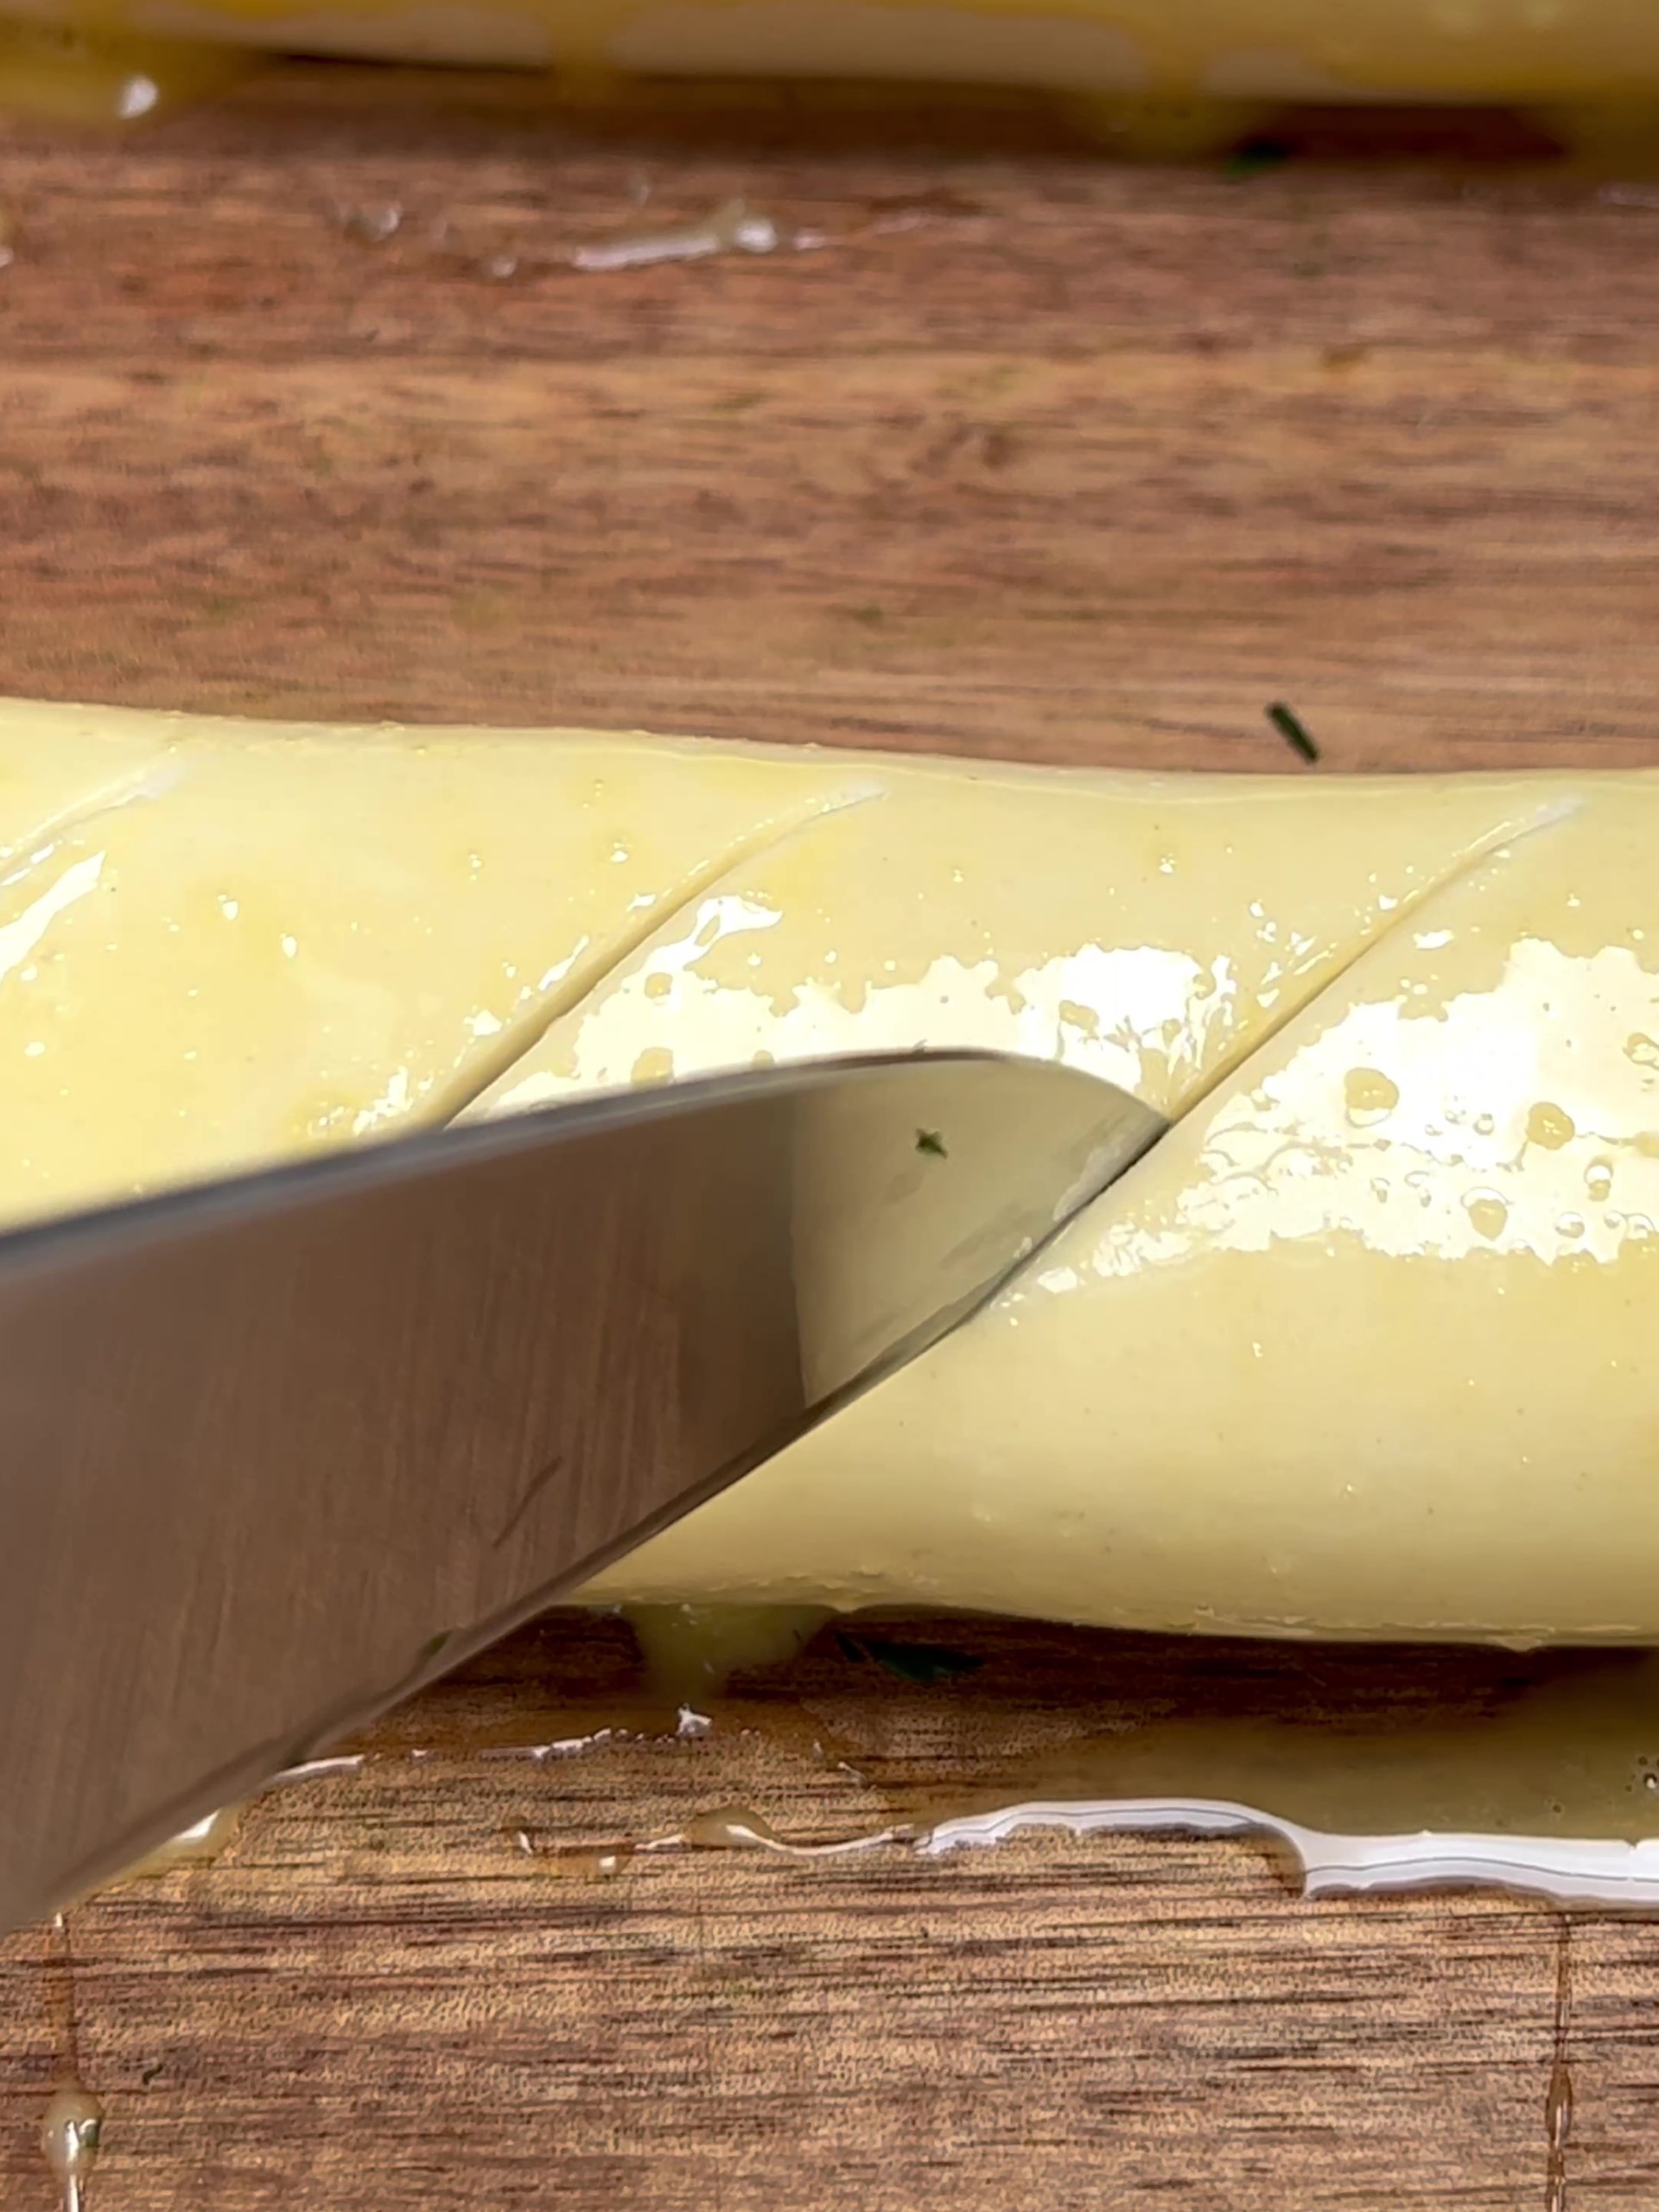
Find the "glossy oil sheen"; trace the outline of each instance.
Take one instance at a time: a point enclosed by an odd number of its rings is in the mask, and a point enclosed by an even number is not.
[[[1109,1077],[1177,1126],[961,1333],[591,1586],[604,1602],[936,1603],[1136,1627],[1534,1641],[1659,1637],[1653,1446],[1659,1007],[1659,779],[1652,775],[1382,779],[1136,777],[554,734],[273,730],[180,719],[20,707],[0,719],[0,1051],[10,1116],[0,1205],[10,1216],[416,1127],[753,1064],[919,1045],[1014,1050]]]
[[[1637,1640],[1655,1633],[1659,1504],[1652,1474],[1659,1367],[1659,1077],[1656,1071],[1655,898],[1642,807],[1590,789],[1579,807],[1456,874],[1187,1108],[1168,1141],[1092,1208],[960,1343],[942,1348],[889,1395],[766,1469],[742,1500],[745,1560],[783,1594],[783,1540],[841,1563],[824,1594],[870,1601],[915,1597],[1135,1624],[1292,1632]],[[850,1544],[830,1535],[830,1489],[894,1419],[908,1441],[906,1484]],[[630,1564],[631,1595],[671,1580],[708,1595],[735,1533],[729,1503]],[[1007,1465],[1034,1452],[1044,1471],[1039,1503],[1008,1482]],[[1020,1401],[1021,1380],[1040,1370],[1050,1387],[1039,1417]]]

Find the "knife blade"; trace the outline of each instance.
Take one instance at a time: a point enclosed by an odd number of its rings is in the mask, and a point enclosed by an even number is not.
[[[0,1249],[0,1929],[57,1908],[422,1685],[709,1497],[942,1335],[1162,1133],[1159,1116],[1109,1083],[1046,1065],[979,1054],[909,1054],[762,1070],[605,1096],[230,1178],[13,1231]]]

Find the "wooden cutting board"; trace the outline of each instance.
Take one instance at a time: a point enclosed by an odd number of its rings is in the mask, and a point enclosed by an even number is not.
[[[502,86],[317,70],[268,78],[221,106],[118,142],[11,130],[0,175],[14,257],[0,274],[0,684],[12,692],[289,715],[582,723],[1061,760],[1284,771],[1659,760],[1659,191],[1637,181],[1380,162],[1138,170],[1106,162],[1017,105],[906,130],[888,110],[791,132],[782,114],[689,131],[673,111],[560,121]],[[620,1624],[553,1622],[379,1731],[363,1764],[262,1800],[218,1861],[113,1891],[0,1947],[0,2188],[10,2212],[54,2202],[35,2134],[67,2044],[108,2113],[92,2212],[551,2204],[582,2212],[970,2212],[1173,2204],[1192,2212],[1659,2204],[1659,1929],[1489,1896],[1308,1904],[1254,1844],[1038,1838],[932,1863],[899,1848],[814,1861],[743,1851],[648,1854],[608,1881],[561,1875],[541,1841],[648,1839],[736,1802],[798,1839],[878,1827],[893,1777],[992,1784],[1075,1726],[1078,1683],[1113,1685],[1123,1711],[1168,1697],[1171,1676],[1250,1663],[1052,1630],[950,1624],[973,1672],[917,1681],[828,1635],[789,1667],[747,1678],[699,1736],[647,1700]],[[650,244],[741,198],[777,250],[602,271],[572,267],[575,247]],[[637,1732],[538,1762],[524,1750],[620,1719]],[[1288,701],[1322,750],[1307,770],[1265,717]],[[1393,1662],[1398,1696],[1447,1662]],[[1318,1669],[1295,1678],[1310,1717],[1328,1693]]]

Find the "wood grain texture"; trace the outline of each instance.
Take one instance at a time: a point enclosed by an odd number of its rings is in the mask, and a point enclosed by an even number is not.
[[[1115,167],[1015,130],[976,157],[957,145],[579,127],[502,94],[326,72],[283,76],[139,139],[76,143],[14,126],[0,176],[17,252],[0,277],[0,687],[19,693],[302,715],[581,722],[1081,760],[1303,771],[1263,717],[1290,700],[1336,767],[1656,760],[1659,214],[1569,176],[1296,165],[1248,178]],[[641,1694],[620,1626],[550,1623],[385,1725],[359,1771],[267,1796],[219,1863],[109,1892],[68,1916],[79,2064],[110,2113],[92,2212],[549,2203],[587,2212],[927,2212],[1174,2205],[1196,2212],[1545,2208],[1551,2069],[1566,2056],[1576,2097],[1554,2212],[1659,2204],[1656,1932],[1488,1897],[1307,1905],[1251,1845],[1039,1839],[931,1863],[901,1848],[810,1863],[736,1852],[646,1854],[611,1883],[560,1878],[542,1843],[663,1836],[710,1806],[752,1803],[792,1838],[876,1827],[908,1789],[997,1789],[1071,1727],[1079,1683],[1156,1703],[1184,1662],[1125,1640],[978,1625],[985,1669],[951,1685],[907,1685],[821,1644],[683,1740]],[[35,1929],[0,1946],[0,2188],[10,2212],[51,2202],[34,2134],[64,2044],[63,1979]],[[601,276],[556,265],[570,242],[657,228],[741,195],[801,245]],[[641,1732],[556,1762],[522,1750],[621,1718]],[[1404,1711],[1424,1689],[1428,1658],[1389,1678]]]
[[[561,1618],[532,1630],[377,1730],[357,1773],[284,1788],[259,1802],[217,1864],[108,1892],[68,1916],[80,2069],[109,2109],[99,2200],[117,2212],[213,2206],[544,2203],[696,2208],[1101,2206],[1541,2207],[1559,1944],[1576,1947],[1567,2047],[1581,2113],[1572,2139],[1573,2203],[1651,2202],[1655,2171],[1644,2143],[1654,1930],[1592,1927],[1493,1896],[1305,1905],[1261,1847],[1142,1838],[1030,1840],[929,1861],[902,1847],[804,1862],[742,1852],[645,1853],[609,1882],[561,1877],[551,1847],[670,1838],[711,1807],[751,1806],[791,1840],[870,1834],[919,1798],[944,1805],[1020,1795],[1034,1746],[1068,1745],[1112,1702],[1132,1713],[1183,1693],[1229,1701],[1246,1651],[988,1623],[952,1622],[944,1632],[984,1664],[966,1681],[910,1685],[820,1639],[793,1667],[740,1681],[701,1739],[677,1734],[672,1707],[645,1699],[621,1624]],[[35,1929],[3,1947],[7,2205],[48,2204],[29,2139],[54,2060],[47,1936]],[[1386,1662],[1396,1694],[1477,1697],[1497,1662],[1457,1656]],[[1297,1654],[1274,1656],[1284,1696],[1336,1706],[1364,1663],[1351,1655],[1322,1675]],[[628,1732],[539,1762],[526,1749],[611,1723]],[[888,1626],[896,1637],[943,1632],[925,1619]]]
[[[18,257],[0,283],[1,685],[15,690],[289,714],[577,722],[1120,761],[1294,767],[1262,710],[1289,697],[1338,766],[1647,758],[1659,677],[1654,440],[1659,410],[1659,213],[1573,177],[1296,165],[1240,179],[1048,155],[776,149],[592,133],[510,106],[447,107],[427,88],[347,99],[352,74],[330,72],[116,144],[56,143],[14,130],[3,173]],[[545,263],[569,245],[693,219],[738,195],[812,248],[596,276]],[[403,225],[378,246],[349,218],[391,207]]]

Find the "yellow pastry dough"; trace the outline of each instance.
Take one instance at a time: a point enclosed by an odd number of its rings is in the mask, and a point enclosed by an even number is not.
[[[1266,780],[1074,773],[567,734],[292,730],[21,705],[0,712],[0,1063],[7,1090],[0,1213],[10,1218],[462,1113],[502,1113],[603,1084],[879,1045],[988,1045],[1065,1059],[1131,1088],[1177,1126],[973,1324],[605,1578],[596,1599],[846,1605],[923,1600],[1127,1624],[1529,1639],[1655,1637],[1659,1617],[1659,776]]]
[[[27,22],[75,24],[106,40],[182,40],[308,54],[680,76],[917,79],[1028,86],[1074,93],[1224,100],[1628,98],[1659,86],[1659,20],[1647,0],[11,0],[7,12]],[[167,73],[164,60],[141,54],[151,87]]]

